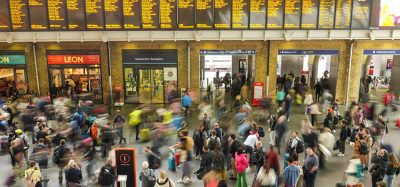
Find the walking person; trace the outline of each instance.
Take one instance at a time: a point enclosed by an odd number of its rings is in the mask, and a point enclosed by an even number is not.
[[[394,153],[390,153],[389,156],[389,162],[386,173],[386,181],[388,185],[388,187],[392,187],[394,186],[394,182],[396,177],[400,172],[400,164],[397,157]]]
[[[271,187],[276,185],[278,178],[273,168],[270,168],[268,162],[265,162],[263,166],[264,167],[261,167],[259,172],[256,175],[256,180],[255,182],[257,183],[256,186],[263,187]]]
[[[66,143],[64,139],[62,139],[59,146],[55,148],[55,149],[53,152],[53,163],[57,165],[59,169],[59,173],[58,177],[59,183],[61,186],[63,182],[63,172],[64,168],[67,164],[67,159],[68,161],[71,155],[72,155],[70,150],[71,149],[67,148]]]
[[[71,187],[82,186],[80,185],[82,178],[82,172],[79,165],[73,160],[71,160],[67,163],[69,164],[66,166],[64,171],[66,180],[66,187]]]
[[[139,180],[142,181],[142,187],[154,187],[156,183],[156,178],[155,173],[153,169],[149,168],[149,163],[146,161],[145,160],[142,164],[142,170],[139,175]]]
[[[122,115],[120,110],[117,110],[117,114],[114,118],[113,123],[113,128],[117,130],[117,134],[119,138],[119,143],[120,145],[123,141],[126,145],[126,138],[122,135],[124,134],[123,132],[123,128],[125,124],[126,120],[125,119]]]
[[[284,138],[284,136],[288,129],[287,120],[287,116],[286,118],[285,114],[281,114],[279,118],[278,119],[277,123],[275,127],[275,142],[279,155],[280,153],[280,148],[281,143]]]
[[[114,169],[113,165],[112,167],[112,162],[114,162],[110,159],[107,159],[107,161],[106,165],[103,166],[100,170],[98,184],[99,182],[100,187],[114,187],[116,175]]]
[[[156,187],[175,187],[175,183],[170,179],[167,176],[164,171],[161,171],[160,173],[160,177],[161,178],[157,179],[155,186]]]
[[[296,187],[296,185],[300,175],[300,171],[299,167],[294,164],[294,160],[293,157],[289,156],[287,159],[287,163],[288,165],[284,170],[283,176],[284,184],[285,187]]]
[[[318,156],[316,155],[311,147],[307,147],[306,151],[306,155],[307,154],[305,159],[303,168],[304,176],[305,187],[314,187],[315,185],[315,180],[318,172],[319,162]]]
[[[39,166],[35,161],[31,161],[27,170],[25,170],[25,185],[28,187],[42,187],[41,180],[42,177],[41,172]]]
[[[248,156],[244,151],[244,149],[243,146],[240,152],[235,154],[235,166],[237,174],[237,176],[236,187],[247,187],[246,170],[249,164],[249,160]]]
[[[192,104],[192,99],[190,95],[189,94],[188,90],[185,90],[184,95],[182,99],[182,106],[184,107],[185,111],[185,115],[186,117],[188,112],[190,108],[190,107]]]

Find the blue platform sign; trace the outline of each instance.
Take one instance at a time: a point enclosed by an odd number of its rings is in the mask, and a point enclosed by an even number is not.
[[[0,55],[0,65],[24,65],[26,63],[25,58],[25,56],[23,55]]]
[[[363,53],[365,55],[400,55],[400,50],[364,50]]]
[[[337,50],[278,50],[278,54],[281,55],[338,55],[339,53],[339,51]]]

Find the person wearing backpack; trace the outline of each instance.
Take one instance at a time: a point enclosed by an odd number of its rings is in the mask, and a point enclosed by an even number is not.
[[[298,154],[304,152],[304,144],[298,136],[298,132],[297,131],[293,131],[292,134],[292,138],[289,139],[287,145],[287,153],[295,160],[293,161],[298,161]]]
[[[354,152],[353,151],[354,156],[353,157],[359,158],[364,168],[364,170],[368,170],[369,155],[372,142],[370,137],[366,129],[362,129],[356,136],[356,140],[353,148]]]
[[[219,137],[217,137],[217,134],[215,130],[211,130],[211,135],[207,140],[207,146],[209,147],[210,151],[214,151],[216,148],[221,146],[221,141]]]
[[[146,155],[147,161],[149,165],[149,168],[152,169],[157,169],[161,167],[161,158],[159,156],[152,152],[152,150],[150,146],[146,146],[144,149],[144,151]]]
[[[155,173],[153,169],[149,168],[149,163],[146,161],[145,160],[142,164],[142,170],[139,175],[139,180],[142,181],[142,187],[154,187],[156,183],[156,178]]]
[[[70,159],[68,158],[71,154],[70,150],[68,149],[66,145],[66,142],[63,138],[60,142],[60,145],[55,148],[53,152],[53,163],[57,165],[59,169],[59,173],[58,177],[59,181],[59,184],[62,185],[63,179],[63,172],[64,168],[67,164],[66,160]]]
[[[41,187],[41,172],[39,166],[35,161],[31,161],[27,170],[25,170],[25,185],[29,187]]]
[[[246,170],[249,164],[249,160],[248,155],[244,152],[244,148],[242,148],[240,152],[235,154],[235,166],[237,174],[237,176],[236,187],[247,187]]]
[[[113,160],[109,159],[107,160],[107,164],[103,166],[100,170],[99,176],[98,183],[100,186],[101,187],[114,187],[115,183],[115,179],[116,177],[115,173],[114,168],[112,165],[112,161]]]
[[[160,178],[156,180],[156,182],[155,187],[175,187],[175,183],[170,179],[167,176],[164,171],[161,171],[160,174]]]
[[[205,143],[207,134],[206,133],[204,130],[204,126],[203,124],[199,124],[201,125],[194,131],[193,136],[194,143],[195,155],[196,159],[200,159],[200,155],[202,155],[204,153],[203,150],[202,150]]]

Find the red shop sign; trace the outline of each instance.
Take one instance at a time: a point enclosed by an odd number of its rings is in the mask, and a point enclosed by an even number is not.
[[[49,55],[48,54],[47,59],[48,64],[53,65],[73,64],[81,64],[92,65],[96,65],[100,64],[100,56],[98,55]]]

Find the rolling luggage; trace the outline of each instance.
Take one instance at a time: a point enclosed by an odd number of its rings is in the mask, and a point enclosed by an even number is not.
[[[141,129],[139,133],[139,137],[142,142],[148,141],[150,138],[150,129],[148,128],[144,128],[142,129]]]
[[[176,164],[175,159],[173,155],[172,155],[168,157],[168,169],[171,171],[176,171]]]

